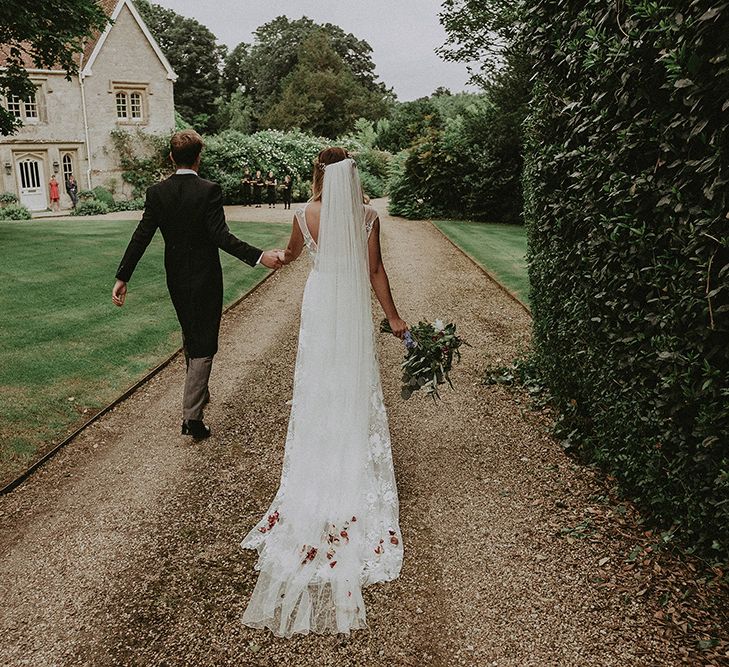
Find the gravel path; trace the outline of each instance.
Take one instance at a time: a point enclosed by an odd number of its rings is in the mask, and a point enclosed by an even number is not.
[[[598,665],[604,666],[712,664],[696,650],[697,636],[675,630],[660,617],[661,566],[646,589],[644,570],[628,561],[628,549],[644,536],[632,508],[614,499],[592,472],[573,463],[547,434],[548,416],[528,411],[524,396],[481,384],[484,367],[509,361],[529,344],[529,316],[426,223],[384,218],[385,259],[396,296],[404,317],[453,319],[472,345],[454,376],[456,387],[438,407],[417,396],[405,404],[399,397],[397,364],[402,350],[393,338],[380,338],[379,347],[400,493],[405,562],[400,580],[365,590],[370,628],[345,638],[312,636],[283,640],[243,627],[238,620],[255,581],[253,553],[239,551],[238,542],[266,508],[278,482],[291,388],[300,299],[308,266],[304,260],[285,268],[225,318],[211,386],[213,400],[207,412],[215,436],[197,445],[177,435],[183,363],[178,361],[89,429],[17,491],[0,499],[0,665],[293,666]]]

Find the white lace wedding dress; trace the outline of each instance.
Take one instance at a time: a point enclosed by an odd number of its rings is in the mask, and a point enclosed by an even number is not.
[[[247,626],[271,629],[276,635],[288,637],[295,633],[344,633],[367,626],[361,587],[398,577],[402,563],[403,547],[398,520],[398,499],[392,460],[389,431],[375,352],[366,243],[377,214],[373,208],[363,206],[358,175],[352,159],[326,167],[319,230],[319,244],[313,239],[307,224],[305,206],[295,212],[312,265],[304,292],[293,395],[280,486],[266,514],[244,539],[241,547],[258,550],[259,579],[242,619]]]

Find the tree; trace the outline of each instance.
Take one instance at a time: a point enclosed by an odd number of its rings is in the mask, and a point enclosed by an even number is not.
[[[509,57],[509,53],[517,46],[521,45],[518,33],[524,0],[444,0],[440,18],[448,36],[446,44],[437,51],[447,60],[467,63],[472,83],[485,86],[502,67]],[[474,71],[474,64],[479,68]]]
[[[250,55],[250,46],[243,42],[239,44],[226,55],[222,73],[222,92],[228,96],[238,91],[247,92],[250,86],[250,78],[247,65],[248,59]]]
[[[353,129],[358,118],[376,119],[385,116],[387,109],[380,94],[367,88],[355,77],[335,50],[328,34],[322,30],[309,36],[300,46],[297,55],[298,64],[282,83],[281,98],[264,117],[263,122],[272,128],[283,129],[299,128],[325,137],[335,137]]]
[[[331,24],[320,25],[305,17],[292,21],[283,15],[257,28],[255,32],[255,40],[246,59],[239,59],[237,66],[248,75],[247,85],[257,113],[262,116],[280,101],[286,77],[298,66],[301,46],[314,33],[322,32],[329,38],[329,46],[341,59],[346,69],[360,86],[378,96],[382,102],[391,103],[394,99],[394,94],[383,83],[378,81],[375,72],[375,65],[371,57],[372,49],[367,42],[345,32],[338,26]]]
[[[254,125],[252,106],[250,98],[241,91],[234,91],[228,99],[222,98],[219,99],[219,103],[218,110],[212,120],[212,126],[214,131],[233,130],[249,134],[253,131]]]
[[[28,62],[40,69],[48,69],[59,66],[66,71],[68,77],[78,72],[77,55],[83,51],[83,42],[98,30],[102,30],[109,20],[99,5],[93,0],[35,0],[31,2],[0,2],[0,56],[4,69],[0,70],[0,95],[25,98],[35,93],[35,86],[28,76],[25,66]],[[0,105],[0,134],[6,136],[15,132],[22,123]]]
[[[217,45],[216,36],[205,26],[193,19],[182,16],[171,10],[151,3],[147,0],[135,0],[141,15],[178,76],[175,86],[175,106],[184,119],[194,124],[198,129],[207,130],[210,124],[210,120],[217,110],[217,100],[221,91],[220,69],[221,61],[225,54],[225,48]]]
[[[448,35],[448,42],[439,51],[446,59],[478,64],[478,71],[471,70],[471,81],[483,86],[490,104],[476,113],[466,111],[461,114],[460,139],[465,141],[458,150],[470,156],[470,167],[463,178],[468,190],[464,194],[464,208],[477,218],[484,218],[490,210],[495,219],[507,222],[521,222],[523,203],[521,183],[522,179],[524,144],[524,124],[528,113],[531,96],[533,61],[527,41],[522,35],[524,2],[507,0],[445,0],[440,17]],[[443,100],[449,103],[448,97],[439,97],[441,112]]]
[[[382,124],[379,128],[377,144],[380,149],[396,153],[413,145],[417,138],[424,134],[426,127],[442,127],[442,120],[435,104],[430,98],[424,97],[416,100],[397,104],[387,122]]]

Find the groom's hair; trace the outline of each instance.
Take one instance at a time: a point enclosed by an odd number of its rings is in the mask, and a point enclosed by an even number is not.
[[[173,160],[177,166],[188,167],[195,163],[202,150],[204,145],[201,136],[195,131],[191,129],[176,132],[172,137],[170,143],[170,149]]]

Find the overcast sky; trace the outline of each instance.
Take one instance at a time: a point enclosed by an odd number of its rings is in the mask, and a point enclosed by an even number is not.
[[[431,94],[438,86],[445,86],[453,92],[473,89],[466,86],[467,74],[465,64],[445,62],[433,51],[445,42],[445,33],[438,19],[440,0],[267,0],[153,0],[159,4],[196,19],[212,30],[219,40],[231,48],[243,41],[251,43],[253,30],[277,16],[285,15],[294,20],[304,15],[319,23],[331,22],[367,41],[373,47],[373,58],[379,78],[394,89],[400,100],[405,101]]]

